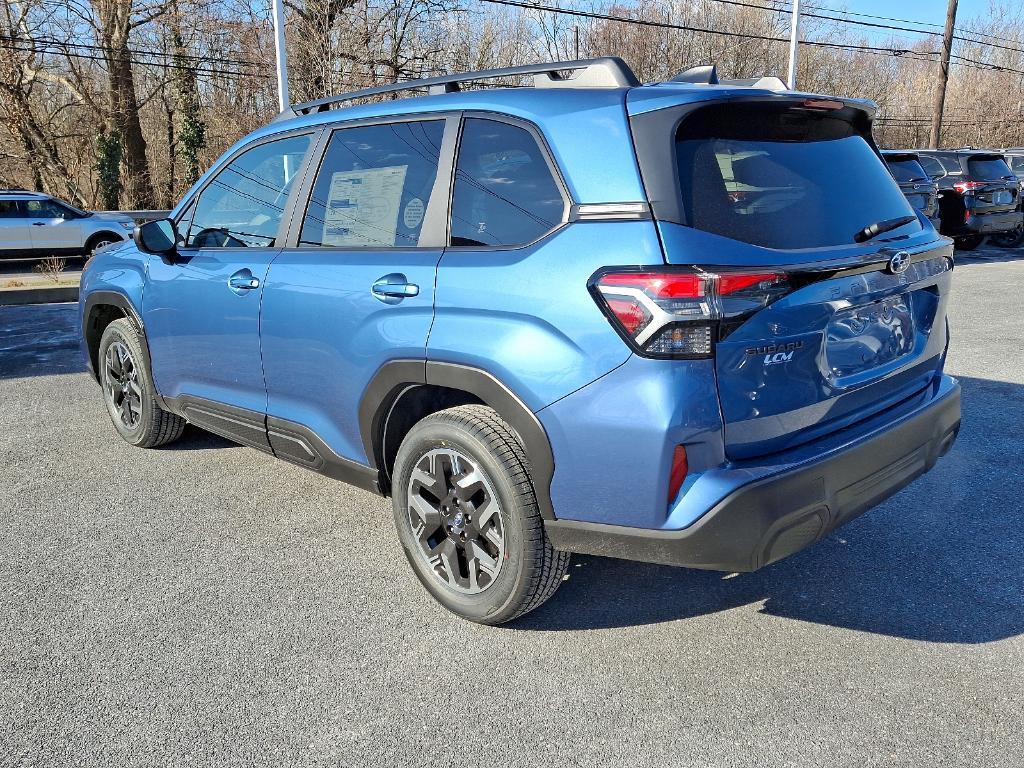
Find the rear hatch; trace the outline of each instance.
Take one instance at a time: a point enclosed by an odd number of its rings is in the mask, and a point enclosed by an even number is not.
[[[980,215],[1013,211],[1018,206],[1019,184],[1016,176],[1010,169],[1002,156],[994,154],[973,154],[966,159],[967,174],[963,181],[954,184],[955,188],[963,194],[973,195],[974,202],[971,212],[975,215]]]
[[[935,216],[937,187],[922,167],[916,155],[911,153],[905,154],[886,153],[884,157],[891,173],[905,196],[912,207],[923,212],[929,218]]]
[[[785,450],[856,423],[923,391],[941,371],[947,340],[945,308],[952,264],[952,244],[923,226],[876,151],[870,137],[870,112],[865,106],[826,99],[776,95],[694,105],[633,114],[631,120],[641,169],[671,274],[696,274],[701,285],[696,291],[674,282],[659,307],[672,322],[661,336],[645,330],[657,350],[674,349],[660,337],[679,338],[692,345],[679,356],[695,358],[690,316],[709,328],[709,356],[714,358],[728,457],[737,461]]]

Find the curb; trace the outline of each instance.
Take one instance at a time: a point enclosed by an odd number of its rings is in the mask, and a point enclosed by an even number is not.
[[[73,302],[77,302],[79,297],[79,286],[66,286],[64,287],[50,287],[9,290],[0,290],[0,306]]]

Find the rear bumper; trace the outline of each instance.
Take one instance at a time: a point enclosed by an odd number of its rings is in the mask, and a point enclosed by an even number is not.
[[[1011,231],[1019,225],[1024,217],[1024,213],[1016,210],[1002,213],[988,213],[973,215],[954,233],[958,235],[978,234],[982,235],[995,234]]]
[[[960,426],[960,387],[954,378],[945,375],[919,406],[846,447],[736,487],[690,526],[680,530],[646,529],[568,520],[546,521],[546,529],[552,545],[559,550],[705,569],[731,571],[752,571],[803,549],[900,490],[928,470],[951,448]],[[734,471],[741,477],[750,473],[742,468]]]

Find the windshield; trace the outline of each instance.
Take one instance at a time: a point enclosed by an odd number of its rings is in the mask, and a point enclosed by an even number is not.
[[[919,162],[913,159],[897,159],[899,160],[888,159],[887,163],[896,181],[900,183],[908,183],[926,181],[930,178]]]
[[[1000,158],[987,157],[985,158],[971,158],[968,160],[969,174],[973,180],[997,180],[1013,176],[1013,174],[1004,160]]]
[[[782,249],[818,248],[853,243],[854,235],[871,224],[915,214],[875,151],[849,122],[820,112],[775,105],[729,104],[705,108],[682,122],[676,135],[676,158],[681,196],[686,223],[698,229],[767,248]],[[917,218],[881,237],[893,237],[921,230]]]

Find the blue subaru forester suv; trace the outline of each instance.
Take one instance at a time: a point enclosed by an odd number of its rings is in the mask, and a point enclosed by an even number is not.
[[[642,85],[619,59],[602,58],[433,78],[300,104],[231,148],[192,188],[168,219],[140,226],[133,241],[95,256],[81,278],[83,345],[116,429],[130,444],[151,448],[177,439],[186,422],[392,499],[398,536],[416,575],[435,598],[458,615],[483,623],[503,623],[541,605],[562,582],[572,551],[731,572],[752,571],[806,547],[927,472],[952,445],[960,424],[960,386],[942,372],[949,338],[946,309],[953,265],[951,243],[909,206],[872,143],[870,102],[787,91],[779,80],[719,81],[712,67],[689,70],[671,82]],[[365,102],[401,89],[427,90],[422,97]],[[501,77],[534,87],[464,88]]]

